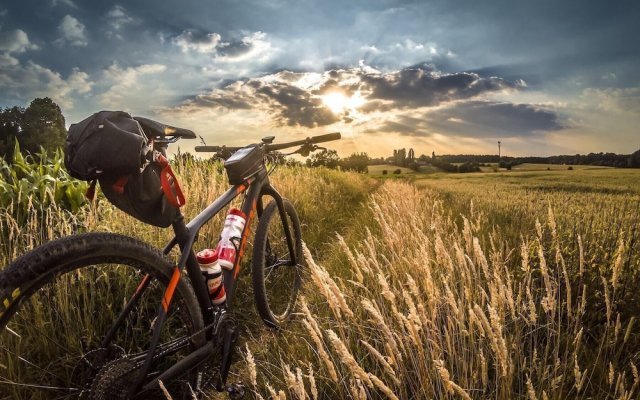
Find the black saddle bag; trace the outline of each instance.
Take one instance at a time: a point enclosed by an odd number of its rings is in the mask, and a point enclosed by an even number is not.
[[[104,173],[112,175],[121,175],[139,172],[147,154],[151,150],[148,145],[148,141],[139,123],[131,117],[128,113],[120,111],[100,111],[76,124],[70,125],[65,147],[65,165],[71,176],[83,180],[94,180]]]
[[[169,227],[178,214],[178,208],[185,203],[178,183],[166,159],[159,153],[153,150],[152,144],[147,138],[139,123],[127,113],[119,111],[101,111],[70,127],[65,148],[65,165],[70,174],[76,178],[92,182],[90,192],[98,181],[107,199],[119,209],[143,222],[160,227]]]

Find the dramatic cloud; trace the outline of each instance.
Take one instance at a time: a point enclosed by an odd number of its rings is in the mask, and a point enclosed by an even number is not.
[[[64,108],[73,108],[74,100],[78,95],[89,93],[93,84],[89,79],[88,74],[77,69],[73,69],[66,79],[59,73],[30,61],[23,65],[16,60],[5,55],[0,57],[0,87],[2,87],[3,95],[13,99],[13,104],[24,104],[36,97],[50,97]]]
[[[503,138],[536,135],[565,128],[554,111],[542,108],[529,104],[519,104],[485,101],[468,101],[455,103],[451,106],[430,111],[424,115],[424,125],[428,126],[430,131],[458,136],[488,138]]]
[[[123,39],[120,33],[122,29],[126,26],[137,22],[135,18],[131,16],[125,8],[119,5],[115,5],[106,15],[106,19],[111,29],[107,31],[107,35],[111,37],[115,37],[119,39]]]
[[[180,47],[183,52],[194,51],[198,53],[211,53],[215,51],[221,40],[221,36],[217,33],[207,33],[205,34],[193,31],[185,31],[173,39],[173,43]]]
[[[358,119],[358,115],[411,108],[433,107],[453,101],[472,98],[493,92],[517,89],[521,87],[521,83],[510,83],[503,79],[494,77],[484,78],[472,73],[445,74],[434,70],[430,67],[422,65],[384,73],[368,67],[333,70],[322,73],[299,73],[286,71],[236,82],[197,96],[183,104],[179,109],[190,110],[201,107],[218,107],[230,109],[255,109],[270,113],[277,124],[283,126],[301,126],[311,128],[328,125],[341,121],[347,123]],[[329,108],[323,99],[330,94],[341,96],[347,99],[357,96],[360,100],[358,107],[345,107],[337,112]]]
[[[0,32],[0,50],[9,53],[22,53],[28,50],[35,50],[39,47],[30,42],[27,33],[20,29],[11,31],[5,32]]]
[[[253,34],[245,36],[240,40],[223,43],[219,46],[218,52],[217,61],[237,62],[260,57],[269,54],[269,50],[271,49],[271,45],[266,39],[266,34],[262,32],[254,32]]]
[[[256,32],[243,36],[239,39],[223,39],[221,35],[215,32],[205,33],[191,30],[187,30],[172,39],[173,44],[177,45],[185,53],[190,52],[209,55],[212,62],[229,64],[232,63],[264,61],[271,55],[272,45],[266,38],[266,34],[262,32]]]
[[[392,108],[409,108],[435,106],[449,101],[472,98],[486,93],[519,88],[522,84],[518,82],[512,83],[497,77],[481,77],[474,73],[461,72],[447,74],[432,70],[428,64],[414,67],[406,68],[396,73],[388,74],[366,74],[361,77],[361,85],[369,94],[369,98],[392,102]],[[390,107],[382,105],[382,110]]]
[[[86,35],[85,25],[72,16],[70,15],[65,15],[58,26],[58,31],[61,36],[54,42],[61,45],[65,43],[74,46],[87,46],[88,42]]]
[[[332,124],[340,120],[340,118],[324,105],[321,99],[313,96],[310,92],[296,86],[283,82],[274,82],[270,84],[260,84],[259,81],[252,81],[251,83],[260,99],[267,102],[273,111],[277,111],[275,118],[280,125],[298,126],[302,126],[310,128]]]
[[[341,0],[309,1],[253,1],[246,8],[227,1],[213,7],[208,0],[153,2],[149,0],[113,1],[44,0],[38,9],[33,1],[4,1],[0,5],[0,108],[27,103],[36,95],[57,95],[65,104],[65,116],[72,122],[103,108],[124,109],[151,117],[157,112],[210,133],[209,141],[221,134],[230,143],[244,134],[253,139],[268,129],[281,138],[339,130],[352,139],[355,147],[337,144],[343,151],[364,151],[380,156],[397,142],[437,144],[439,151],[483,151],[493,128],[496,135],[512,135],[522,155],[534,150],[549,154],[574,146],[576,151],[629,151],[630,143],[637,143],[640,109],[637,50],[625,38],[640,37],[640,2],[626,2],[624,7],[611,7],[595,2],[541,0],[537,2],[401,1],[345,2]],[[529,147],[549,138],[549,148]],[[502,129],[496,121],[505,121]]]
[[[120,109],[135,101],[140,101],[141,99],[153,97],[149,87],[146,86],[143,81],[145,76],[153,76],[161,73],[166,70],[166,66],[159,64],[146,64],[135,67],[121,68],[117,63],[113,63],[108,69],[104,71],[104,78],[108,85],[108,90],[98,96],[98,98],[102,106]],[[154,87],[158,87],[157,78]]]

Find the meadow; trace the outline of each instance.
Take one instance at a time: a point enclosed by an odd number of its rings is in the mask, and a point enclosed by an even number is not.
[[[236,312],[243,327],[238,360],[232,368],[231,381],[244,381],[253,398],[365,398],[562,399],[568,398],[631,399],[640,397],[640,336],[636,319],[640,314],[637,287],[640,262],[640,171],[615,169],[537,170],[463,174],[414,174],[406,179],[386,179],[329,170],[288,167],[274,173],[275,186],[297,206],[301,217],[306,258],[305,285],[295,318],[278,333],[263,326],[253,308],[248,263],[244,266]],[[169,239],[169,232],[137,223],[100,198],[74,214],[54,205],[29,213],[25,222],[18,225],[8,206],[0,216],[0,265],[42,242],[78,231],[97,230],[127,233],[160,247]],[[186,163],[176,168],[187,195],[186,215],[190,217],[227,188],[220,163]],[[221,217],[205,227],[197,246],[212,244],[219,233]]]

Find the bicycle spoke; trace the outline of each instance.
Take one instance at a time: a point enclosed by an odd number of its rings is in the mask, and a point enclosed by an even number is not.
[[[265,277],[265,281],[268,281],[271,274],[273,272],[282,266],[290,264],[290,260],[279,260],[279,261],[265,268],[268,272],[267,272]]]
[[[22,356],[14,352],[3,346],[0,346],[0,348],[8,353],[13,355],[18,359],[24,362],[29,365],[38,369],[61,381],[65,381],[63,379],[57,375],[43,368],[28,360]]]
[[[40,330],[39,334],[44,337],[46,338],[52,343],[58,347],[65,352],[68,352],[69,348],[62,345],[44,332]],[[10,331],[12,333],[19,338],[23,338],[20,334],[6,326],[6,329]],[[17,316],[20,313],[16,313]]]
[[[62,387],[49,386],[33,384],[27,384],[15,382],[7,380],[0,380],[0,384],[6,384],[15,386],[28,387],[40,389],[51,390],[56,390],[60,391],[61,390],[77,392],[82,391],[80,388]],[[64,398],[68,397],[70,395],[66,395]]]

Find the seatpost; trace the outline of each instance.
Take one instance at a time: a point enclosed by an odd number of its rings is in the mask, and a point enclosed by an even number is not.
[[[213,322],[213,306],[211,302],[206,284],[196,259],[195,254],[191,248],[186,249],[185,245],[190,235],[189,231],[184,222],[184,217],[178,209],[178,215],[172,223],[172,227],[175,233],[176,240],[180,248],[181,252],[189,251],[189,255],[185,266],[190,279],[197,299],[203,312],[203,318],[206,326]],[[211,335],[208,331],[207,338]]]

